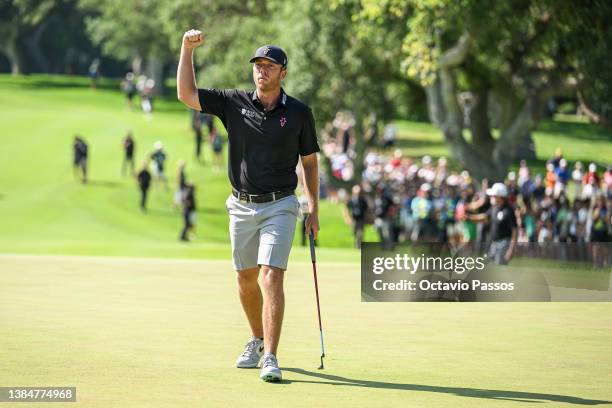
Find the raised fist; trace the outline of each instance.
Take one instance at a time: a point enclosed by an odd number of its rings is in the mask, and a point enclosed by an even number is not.
[[[190,50],[194,49],[199,46],[204,42],[204,37],[201,31],[192,29],[185,32],[183,36],[182,45],[185,48]]]

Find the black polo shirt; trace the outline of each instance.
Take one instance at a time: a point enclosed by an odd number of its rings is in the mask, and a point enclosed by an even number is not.
[[[319,151],[313,114],[309,107],[295,98],[288,96],[282,89],[279,102],[273,110],[266,113],[255,91],[249,92],[240,90],[198,89],[199,101],[203,112],[218,116],[227,130],[229,139],[228,150],[228,171],[231,184],[237,190],[253,194],[260,194],[278,191],[293,190],[297,187],[296,167],[299,155],[305,156]]]
[[[513,207],[506,202],[502,207],[494,206],[491,207],[488,212],[490,217],[491,233],[492,240],[495,241],[511,238],[513,229],[517,228],[517,223]]]

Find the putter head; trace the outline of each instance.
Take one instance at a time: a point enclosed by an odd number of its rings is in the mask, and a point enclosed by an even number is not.
[[[324,355],[323,355],[320,357],[321,361],[321,365],[317,368],[320,369],[324,369],[323,359]]]

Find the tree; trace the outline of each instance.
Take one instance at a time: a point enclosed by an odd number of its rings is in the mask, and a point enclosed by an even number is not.
[[[167,3],[154,0],[137,0],[133,1],[111,0],[80,0],[80,8],[91,15],[86,18],[87,29],[93,42],[101,47],[103,53],[123,61],[132,61],[132,66],[136,73],[140,73],[142,64],[148,75],[154,79],[159,90],[164,93],[164,81],[174,57],[171,51],[169,38],[160,27],[163,16],[162,10],[167,7]]]
[[[11,70],[14,75],[29,72],[28,57],[26,50],[31,49],[37,50],[37,45],[46,26],[47,19],[54,9],[59,3],[55,0],[6,0],[0,3],[0,52],[6,55],[11,64]],[[33,56],[44,67],[45,61],[40,59],[40,54],[35,52]]]
[[[576,57],[576,62],[578,74],[575,81],[576,89],[576,95],[581,111],[594,123],[599,124],[612,132],[612,70],[606,68],[610,63],[612,43],[612,32],[609,28],[612,24],[612,4],[608,2],[594,2],[598,13],[594,14],[582,8],[573,11],[574,18],[580,22],[576,28],[577,32],[573,39],[576,43],[571,46],[582,50]]]
[[[397,0],[362,0],[358,23],[366,29],[396,21],[408,28],[402,40],[402,67],[406,76],[418,79],[426,91],[430,119],[442,132],[453,157],[477,177],[501,180],[540,119],[543,106],[547,99],[569,86],[585,66],[579,62],[588,59],[596,45],[583,42],[580,37],[587,31],[590,38],[603,36],[607,26],[591,23],[600,20],[611,8],[598,0],[581,4],[566,0],[491,2],[480,0],[413,0],[409,2]],[[502,107],[498,125],[499,136],[495,138],[489,114],[492,98]],[[457,97],[460,91],[470,93],[473,102],[467,119]],[[576,18],[575,8],[580,8],[580,19]]]

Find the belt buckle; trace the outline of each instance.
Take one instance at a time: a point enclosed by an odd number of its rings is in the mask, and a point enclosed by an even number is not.
[[[253,202],[253,201],[252,197],[257,195],[247,194],[248,198],[248,203],[252,204]]]

